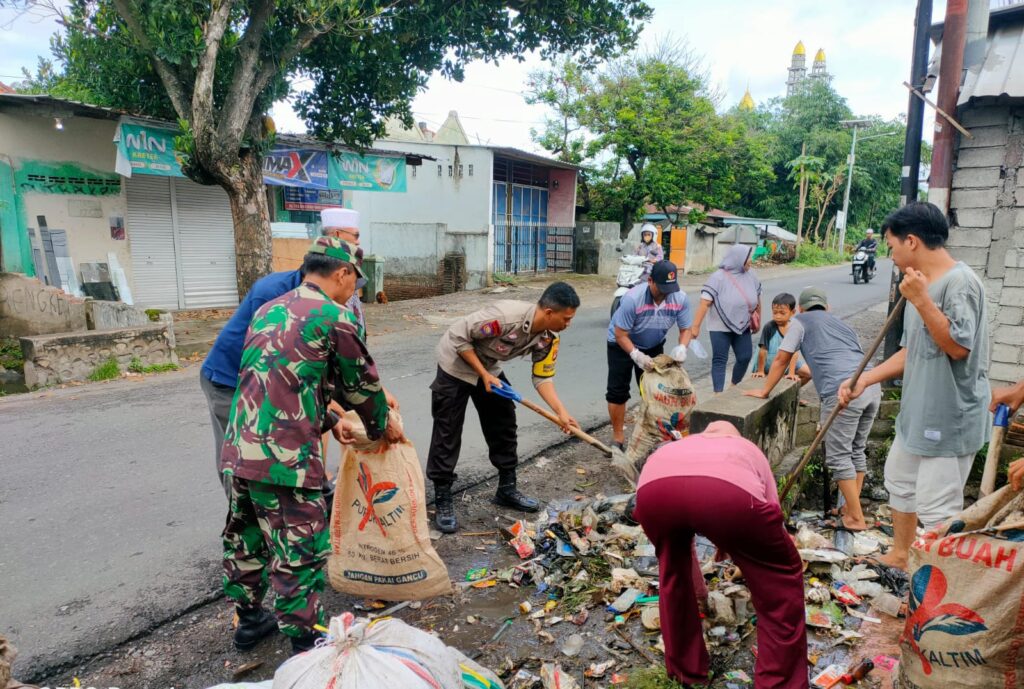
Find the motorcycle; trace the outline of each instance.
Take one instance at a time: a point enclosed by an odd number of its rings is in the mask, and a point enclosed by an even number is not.
[[[644,256],[634,255],[624,255],[619,258],[620,263],[616,278],[617,288],[614,294],[610,315],[614,316],[620,304],[622,296],[630,289],[641,282],[645,275],[644,265],[646,260]]]
[[[859,248],[855,253],[852,262],[852,273],[854,284],[858,284],[862,281],[867,284],[875,272],[875,267],[870,260],[871,256],[868,251]]]

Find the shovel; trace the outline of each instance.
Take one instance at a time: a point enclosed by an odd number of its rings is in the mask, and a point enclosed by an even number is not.
[[[993,427],[988,449],[980,490],[980,497],[985,497],[991,494],[995,489],[996,475],[1004,437],[1009,423],[1009,406],[1001,403],[996,408],[993,421]]]
[[[492,386],[491,392],[521,405],[535,412],[561,428],[561,421],[555,415],[529,400],[525,399],[507,383],[503,382],[500,387]],[[597,448],[608,457],[612,456],[612,449],[580,429],[570,426],[570,432],[578,438]]]

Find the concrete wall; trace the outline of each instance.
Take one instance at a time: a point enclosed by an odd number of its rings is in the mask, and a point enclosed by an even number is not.
[[[700,226],[692,225],[687,228],[687,238],[686,257],[684,273],[706,271],[716,267],[722,252],[716,249],[717,243],[717,235],[700,231]]]
[[[25,233],[27,227],[38,228],[37,216],[45,216],[48,228],[66,230],[69,253],[77,270],[82,262],[107,262],[107,252],[114,252],[127,273],[130,265],[129,239],[117,240],[111,238],[110,217],[126,217],[126,203],[123,185],[114,171],[116,152],[113,141],[117,122],[75,117],[63,118],[63,130],[54,129],[54,118],[20,114],[0,110],[0,165],[10,164],[18,191],[14,214],[4,214],[18,221],[18,233]],[[29,175],[66,178],[101,178],[112,181],[105,185],[77,185],[73,183],[55,183],[30,179]],[[4,262],[8,263],[7,241],[5,241]],[[0,197],[0,205],[10,201]]]
[[[981,103],[964,109],[961,120],[974,136],[974,140],[960,137],[950,199],[951,226],[949,248],[954,257],[970,265],[984,281],[987,294],[992,342],[990,376],[994,385],[1016,382],[1024,376],[1024,349],[1020,346],[1024,337],[1024,172],[1021,167],[1024,156],[1024,107]]]
[[[362,227],[369,227],[374,224],[444,223],[453,231],[486,230],[491,214],[492,193],[491,189],[493,154],[488,148],[391,142],[381,142],[378,147],[433,156],[438,160],[424,160],[421,166],[407,168],[407,189],[406,193],[356,192],[346,193],[346,198],[351,198],[351,207],[360,212]],[[361,244],[368,253],[384,254],[361,237]],[[458,177],[458,165],[462,165],[462,176]],[[449,165],[453,168],[451,177],[448,171]]]
[[[799,385],[792,381],[782,380],[767,400],[749,397],[742,394],[744,390],[758,389],[764,385],[758,380],[747,380],[697,404],[691,416],[691,433],[701,433],[713,421],[723,420],[732,423],[744,437],[756,444],[766,455],[774,469],[781,465],[782,461],[795,445],[798,416]]]
[[[147,326],[153,323],[144,309],[120,302],[86,299],[85,306],[88,330],[111,330],[134,327]],[[171,314],[163,314],[169,319]]]
[[[125,370],[135,357],[145,365],[168,363],[177,363],[173,330],[167,323],[132,328],[104,331],[93,331],[77,334],[47,335],[21,338],[21,345],[25,360],[25,384],[31,388],[84,380],[100,365],[112,357],[116,358],[121,369]]]
[[[47,286],[40,281],[20,274],[0,273],[0,336],[20,336],[79,331],[84,331],[87,327],[85,301],[71,296],[56,287]]]

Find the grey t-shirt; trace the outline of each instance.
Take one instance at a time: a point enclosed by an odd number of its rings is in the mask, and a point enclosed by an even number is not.
[[[897,421],[897,432],[907,450],[917,455],[933,457],[953,457],[976,453],[988,438],[990,426],[988,407],[991,395],[988,377],[989,353],[985,291],[978,276],[963,261],[958,263],[928,288],[929,295],[950,322],[950,335],[955,342],[971,351],[965,360],[955,361],[945,354],[932,337],[917,309],[908,302],[904,315],[904,328],[901,344],[906,350],[901,406]]]
[[[810,368],[814,384],[820,398],[824,400],[837,394],[839,385],[856,371],[864,355],[856,333],[844,322],[827,311],[814,310],[796,315],[790,322],[789,328],[779,348],[790,353],[800,352]]]

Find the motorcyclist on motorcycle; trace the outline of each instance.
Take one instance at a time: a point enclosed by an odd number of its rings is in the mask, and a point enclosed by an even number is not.
[[[641,229],[641,242],[634,254],[645,257],[643,278],[645,278],[650,274],[653,264],[664,260],[664,252],[662,246],[655,241],[656,234],[654,225],[646,222]]]
[[[875,257],[878,247],[878,243],[874,236],[874,230],[869,227],[866,231],[866,235],[856,247],[854,253],[862,249],[868,254],[868,269],[874,272],[875,266]]]

